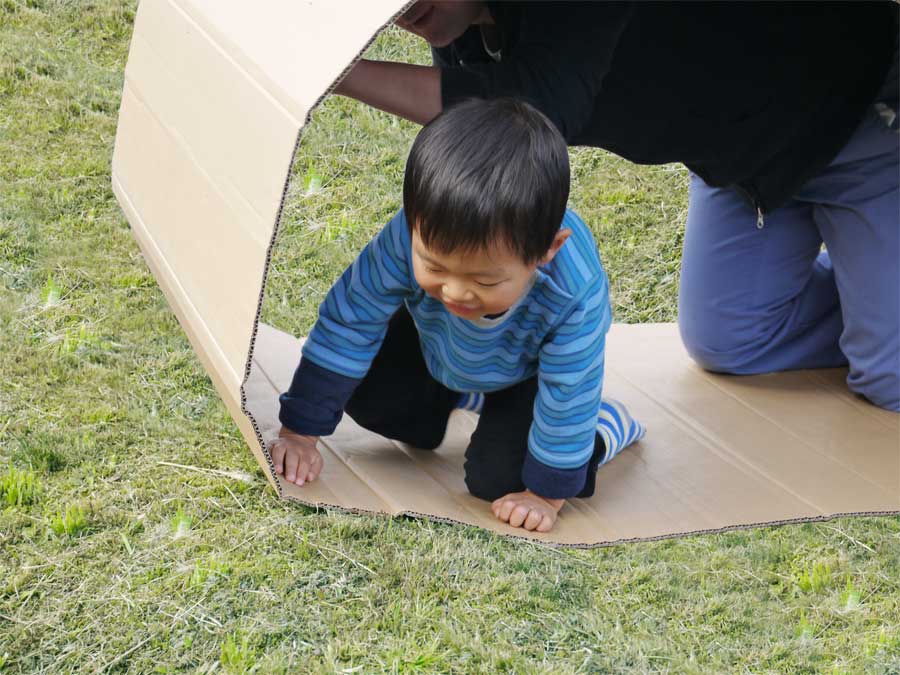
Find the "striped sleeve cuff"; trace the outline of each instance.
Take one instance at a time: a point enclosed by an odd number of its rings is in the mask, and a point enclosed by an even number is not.
[[[571,469],[554,468],[540,462],[529,451],[526,456],[522,471],[522,480],[526,487],[532,492],[540,496],[551,499],[566,499],[578,496],[585,487],[591,462],[590,458],[583,466]]]
[[[298,434],[316,436],[326,436],[332,433],[341,419],[345,405],[361,380],[336,373],[320,366],[307,358],[302,358],[294,374],[290,389],[279,397],[280,406],[279,419],[283,426]]]

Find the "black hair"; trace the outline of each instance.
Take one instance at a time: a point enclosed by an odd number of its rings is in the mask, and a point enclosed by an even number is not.
[[[413,143],[406,165],[403,194],[405,215],[411,232],[416,229],[425,246],[442,253],[483,249],[500,240],[525,263],[535,263],[547,253],[563,219],[569,192],[570,176],[567,145],[561,134],[547,117],[526,102],[510,98],[468,99],[446,110],[422,129]]]

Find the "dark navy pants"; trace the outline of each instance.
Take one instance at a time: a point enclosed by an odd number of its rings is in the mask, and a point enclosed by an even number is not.
[[[385,339],[368,372],[346,405],[345,410],[359,425],[383,436],[426,450],[435,449],[443,441],[449,416],[459,401],[461,394],[451,390],[433,378],[427,369],[414,322],[406,309],[402,308],[391,318]],[[465,483],[473,496],[492,501],[510,493],[526,490],[522,476],[537,389],[537,378],[533,377],[505,389],[485,394],[484,407],[465,453]],[[590,497],[593,493],[598,462],[605,454],[605,447],[599,433],[595,441],[595,450],[588,466],[586,484],[577,497]]]

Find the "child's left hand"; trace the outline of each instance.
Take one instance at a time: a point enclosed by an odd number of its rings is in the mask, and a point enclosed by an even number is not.
[[[521,527],[530,531],[547,532],[551,530],[557,519],[557,514],[565,503],[565,499],[551,499],[542,497],[526,489],[525,491],[508,494],[492,502],[492,511],[498,519],[514,527]]]

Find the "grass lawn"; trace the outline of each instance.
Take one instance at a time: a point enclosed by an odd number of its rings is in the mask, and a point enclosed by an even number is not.
[[[306,509],[277,500],[228,415],[142,259],[110,189],[110,163],[123,73],[136,3],[132,0],[0,0],[0,672],[583,673],[619,672],[900,673],[900,519],[849,519],[580,551],[508,541],[470,527]],[[302,144],[263,319],[298,334],[310,328],[316,306],[334,277],[399,205],[402,164],[416,127],[345,100],[329,100],[316,114]],[[680,243],[686,206],[686,172],[680,166],[638,167],[598,150],[575,150],[572,204],[595,230],[610,277],[618,321],[671,321],[675,315]],[[422,44],[392,31],[372,47],[383,58],[428,59]]]

